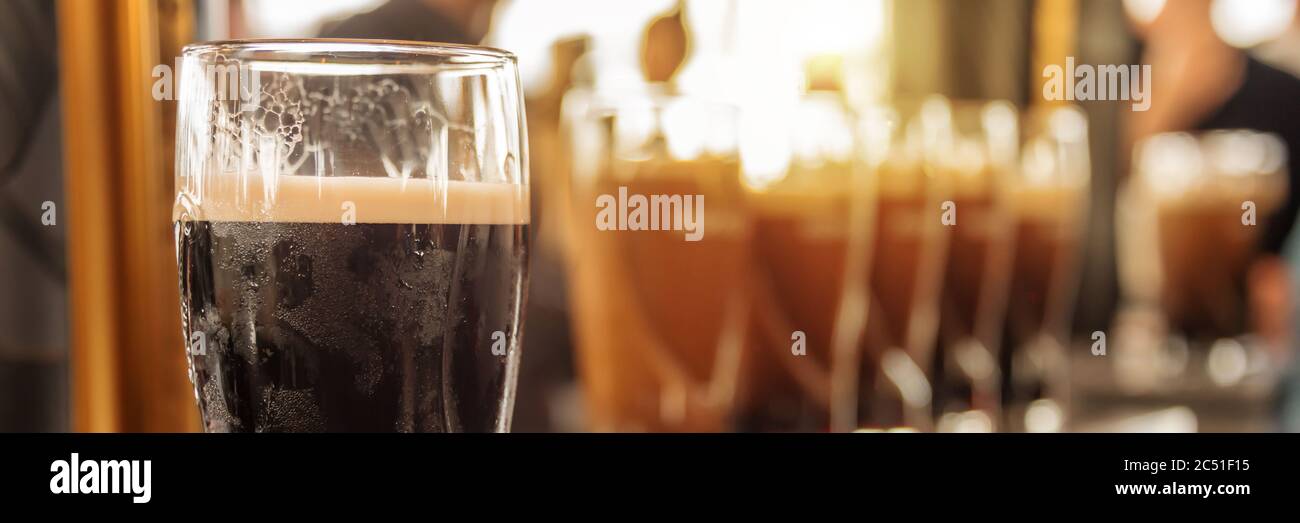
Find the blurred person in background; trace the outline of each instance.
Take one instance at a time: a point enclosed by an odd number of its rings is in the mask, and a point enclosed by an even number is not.
[[[1300,239],[1293,239],[1300,197],[1300,78],[1266,63],[1229,44],[1215,30],[1211,0],[1166,1],[1151,20],[1133,20],[1135,30],[1144,45],[1141,63],[1152,65],[1152,101],[1150,111],[1131,113],[1127,129],[1126,153],[1141,139],[1163,132],[1245,128],[1276,134],[1286,143],[1289,167],[1289,187],[1283,205],[1269,221],[1262,236],[1261,255],[1251,266],[1246,282],[1252,330],[1272,348],[1276,359],[1291,365],[1278,389],[1279,415],[1282,430],[1300,431],[1300,358],[1295,358],[1296,322],[1294,315],[1300,288],[1293,288],[1292,267],[1300,267]],[[1292,20],[1293,32],[1300,22]]]
[[[1300,152],[1300,78],[1263,62],[1228,44],[1216,32],[1211,20],[1211,0],[1180,0],[1166,2],[1157,16],[1148,23],[1136,22],[1135,26],[1144,46],[1142,63],[1152,65],[1153,103],[1149,111],[1131,113],[1128,136],[1130,145],[1146,137],[1163,132],[1244,128],[1277,134],[1287,145],[1289,159],[1294,164]],[[1280,253],[1294,224],[1300,206],[1298,172],[1292,167],[1290,195],[1264,235],[1264,250],[1273,254]]]

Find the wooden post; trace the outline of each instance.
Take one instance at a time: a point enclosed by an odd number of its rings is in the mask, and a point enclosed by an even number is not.
[[[1042,74],[1046,66],[1054,64],[1064,67],[1067,56],[1076,56],[1078,38],[1077,34],[1079,5],[1076,0],[1036,0],[1033,22],[1033,38],[1028,96],[1031,106],[1044,105],[1058,105],[1072,103],[1064,100],[1055,101],[1043,99],[1042,91],[1044,80]]]
[[[151,71],[159,63],[172,68],[178,43],[190,37],[190,31],[178,31],[192,7],[182,0],[58,0],[60,71],[64,123],[65,189],[68,208],[69,312],[71,335],[72,428],[78,431],[189,431],[199,426],[192,388],[187,377],[179,318],[179,303],[171,218],[173,193],[172,148],[174,119],[163,114],[175,110],[175,103],[153,100]]]

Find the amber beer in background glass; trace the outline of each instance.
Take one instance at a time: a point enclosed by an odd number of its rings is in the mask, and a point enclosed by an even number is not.
[[[1286,195],[1285,148],[1275,136],[1246,130],[1211,131],[1198,137],[1180,133],[1157,135],[1142,142],[1135,152],[1135,175],[1156,206],[1156,223],[1160,276],[1160,303],[1171,331],[1193,343],[1193,347],[1207,347],[1216,340],[1243,335],[1251,329],[1246,283],[1250,264],[1258,257],[1260,235]],[[1254,223],[1246,223],[1247,201],[1254,206]]]
[[[948,146],[951,122],[951,103],[941,97],[930,97],[918,106],[892,111],[892,129],[884,145],[873,154],[871,174],[876,188],[875,216],[871,236],[868,304],[868,319],[862,339],[863,347],[859,386],[858,425],[862,428],[932,430],[933,381],[931,360],[938,329],[939,302],[949,230],[941,224],[942,205],[949,191],[944,179],[935,172],[937,156]]]
[[[1014,257],[1007,305],[1004,350],[1002,356],[1004,417],[1008,431],[1060,431],[1066,426],[1069,388],[1068,350],[1070,323],[1079,278],[1082,237],[1086,219],[1090,168],[1086,118],[1078,108],[1064,106],[1033,111],[1026,117],[1020,169],[1010,182],[1008,192],[1014,225]]]
[[[788,161],[765,172],[766,165],[746,164],[750,206],[754,225],[751,291],[753,301],[754,339],[745,367],[749,380],[746,387],[743,428],[766,431],[801,431],[848,430],[856,427],[855,399],[859,357],[859,340],[866,320],[865,291],[872,191],[859,150],[856,118],[835,93],[819,92],[808,94],[793,108],[794,117],[782,128],[764,129],[772,134],[769,146],[789,151]]]
[[[585,91],[571,92],[565,103],[565,132],[570,154],[572,189],[569,226],[572,240],[567,253],[579,367],[587,404],[590,429],[601,431],[721,431],[733,428],[735,403],[748,323],[747,266],[751,234],[746,215],[735,133],[735,112],[732,107],[656,91],[599,95]],[[619,199],[621,195],[679,197],[683,203],[703,197],[703,215],[694,217],[703,226],[698,230],[609,230],[599,225],[601,197]]]
[[[952,205],[949,246],[940,305],[940,329],[935,364],[935,409],[938,416],[936,429],[940,431],[986,432],[996,430],[1000,409],[1001,378],[997,359],[1011,265],[1013,231],[1007,193],[1009,178],[1017,167],[1019,151],[1018,117],[1014,106],[1005,101],[954,102],[952,136],[946,152],[937,156],[937,172],[949,185]]]

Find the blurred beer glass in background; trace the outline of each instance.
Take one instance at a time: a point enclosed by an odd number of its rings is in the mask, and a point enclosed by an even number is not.
[[[771,135],[770,150],[788,154],[761,155],[759,161],[746,160],[745,169],[754,226],[752,264],[754,338],[746,365],[748,377],[744,429],[766,431],[850,430],[855,426],[860,339],[867,317],[865,287],[869,248],[872,192],[858,141],[858,119],[837,93],[814,90],[789,109],[793,116],[784,125],[763,129]]]
[[[1251,319],[1266,316],[1251,310],[1248,284],[1252,263],[1260,259],[1260,236],[1283,201],[1287,188],[1285,147],[1276,136],[1248,130],[1216,130],[1197,135],[1174,133],[1155,135],[1139,143],[1134,153],[1134,200],[1146,210],[1152,223],[1145,242],[1131,242],[1130,249],[1146,247],[1137,252],[1123,253],[1125,257],[1144,256],[1157,261],[1145,293],[1162,312],[1167,349],[1210,358],[1204,367],[1213,381],[1226,386],[1243,375],[1256,339]],[[1224,365],[1215,365],[1214,359],[1243,362],[1239,372],[1227,372]]]
[[[1018,114],[1012,103],[1004,101],[959,101],[953,103],[952,135],[945,153],[937,155],[937,172],[951,188],[950,240],[942,292],[938,351],[935,358],[935,411],[939,417],[935,429],[940,431],[987,432],[995,430],[1000,412],[1000,374],[998,358],[1012,253],[1011,215],[1007,193],[1019,160]]]
[[[938,307],[948,240],[948,229],[942,224],[941,205],[948,197],[948,186],[936,170],[951,141],[951,104],[945,97],[933,96],[918,104],[900,103],[885,120],[894,122],[872,170],[876,187],[875,223],[872,235],[868,311],[859,389],[858,426],[862,428],[931,430],[933,424],[931,360],[938,327]]]
[[[1020,168],[1010,180],[1008,190],[1015,236],[1010,289],[1007,302],[1004,352],[1001,357],[1003,376],[1003,403],[1006,428],[1013,431],[1054,432],[1065,428],[1069,387],[1068,350],[1071,315],[1080,274],[1083,229],[1085,225],[1090,173],[1087,119],[1079,109],[1069,106],[1032,109],[1025,119]]]
[[[572,310],[579,369],[588,406],[589,428],[600,431],[730,431],[749,321],[747,264],[751,246],[736,138],[736,112],[731,106],[669,92],[653,85],[646,90],[603,93],[572,91],[565,99],[564,124],[572,179],[569,263]],[[626,203],[637,196],[646,198],[664,230],[634,230],[625,220]],[[612,230],[601,226],[601,212],[614,213],[620,226]],[[602,212],[601,201],[618,202]]]

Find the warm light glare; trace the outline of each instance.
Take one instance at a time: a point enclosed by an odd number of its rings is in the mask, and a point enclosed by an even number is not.
[[[1246,376],[1249,364],[1247,349],[1239,341],[1229,338],[1224,338],[1216,341],[1212,346],[1208,355],[1206,366],[1208,375],[1217,385],[1225,387],[1237,384]]]
[[[675,3],[671,0],[610,1],[606,0],[507,0],[497,7],[492,30],[487,39],[487,44],[511,50],[518,56],[521,78],[526,89],[532,91],[545,88],[551,71],[551,46],[557,40],[584,34],[592,37],[592,47],[604,47],[602,54],[621,62],[632,71],[638,62],[636,53],[644,28],[652,18],[668,10]]]
[[[1142,24],[1147,24],[1153,21],[1160,13],[1163,10],[1166,0],[1124,0],[1123,4],[1130,17]]]
[[[1187,133],[1171,133],[1153,136],[1139,145],[1135,165],[1143,181],[1158,194],[1167,195],[1174,195],[1183,193],[1203,171],[1202,161],[1199,147],[1195,138]]]
[[[1052,433],[1059,432],[1063,427],[1064,413],[1059,405],[1054,401],[1047,399],[1041,399],[1031,402],[1025,414],[1025,427],[1027,432],[1036,433]]]
[[[384,0],[312,0],[307,2],[276,0],[245,0],[245,9],[248,24],[255,35],[266,37],[289,38],[316,36],[321,24],[351,15],[368,11],[382,4]]]
[[[780,179],[784,176],[793,156],[792,144],[787,133],[789,124],[793,117],[774,109],[766,111],[749,110],[742,114],[739,150],[744,168],[745,182],[754,187],[763,187]]]
[[[1211,9],[1211,20],[1216,33],[1226,42],[1237,47],[1251,47],[1270,40],[1282,34],[1293,22],[1296,11],[1296,0],[1214,0]]]

